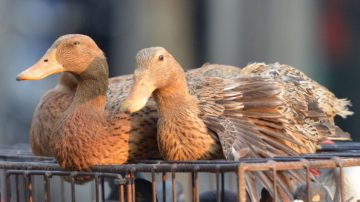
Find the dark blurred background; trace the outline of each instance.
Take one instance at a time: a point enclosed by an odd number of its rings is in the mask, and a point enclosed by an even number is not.
[[[343,129],[352,133],[354,140],[360,140],[359,114],[360,98],[360,1],[355,0],[341,1],[330,0],[316,1],[297,0],[292,1],[274,0],[265,1],[259,0],[246,1],[234,0],[170,0],[130,0],[126,1],[110,0],[0,0],[0,144],[11,144],[28,141],[28,132],[33,111],[42,94],[54,86],[57,80],[56,76],[39,81],[16,82],[15,78],[17,74],[37,61],[45,52],[57,37],[70,33],[80,33],[90,35],[105,52],[109,61],[111,76],[132,73],[135,53],[140,49],[151,46],[162,46],[168,49],[186,69],[200,67],[205,62],[228,64],[242,67],[251,62],[264,62],[269,63],[278,62],[295,66],[330,89],[339,97],[348,97],[352,102],[355,115],[345,120],[338,120]]]

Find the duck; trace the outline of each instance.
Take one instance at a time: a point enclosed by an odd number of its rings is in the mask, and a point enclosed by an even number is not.
[[[302,83],[303,79],[299,77],[287,77],[285,81],[280,78],[265,76],[258,73],[248,74],[244,73],[250,67],[244,67],[240,73],[228,77],[216,76],[199,76],[191,81],[187,81],[184,69],[164,47],[151,47],[140,50],[136,56],[136,67],[134,73],[134,82],[130,92],[121,106],[121,110],[128,113],[136,112],[144,107],[151,96],[157,104],[159,113],[157,137],[160,152],[165,160],[197,160],[220,159],[237,160],[249,158],[271,158],[277,156],[299,155],[305,153],[315,153],[317,144],[325,138],[341,136],[347,134],[336,126],[319,106],[318,99],[312,89],[306,87],[312,83]],[[272,190],[271,176],[260,172],[251,177],[246,178],[248,192],[252,201],[259,201],[259,193],[255,190],[256,178],[268,190]],[[292,200],[292,192],[297,186],[290,180],[280,181],[279,189],[288,200]],[[283,175],[284,179],[304,179],[302,174],[297,172],[291,172],[292,177]],[[338,102],[345,105],[337,107],[346,110],[345,114],[351,114],[347,112],[348,102]],[[265,67],[271,69],[275,65],[265,65]],[[255,63],[249,66],[258,66],[264,65]],[[299,81],[303,85],[296,85]]]
[[[108,65],[104,53],[89,36],[78,34],[68,34],[58,38],[44,55],[32,66],[28,68],[17,76],[17,81],[30,80],[40,80],[52,75],[61,73],[58,84],[52,89],[44,94],[34,112],[30,132],[30,143],[34,154],[55,157],[63,169],[72,170],[87,170],[96,165],[104,165],[123,164],[133,160],[146,159],[162,159],[158,149],[156,137],[156,127],[158,115],[156,104],[150,101],[145,109],[131,115],[124,113],[119,110],[120,103],[124,100],[131,88],[133,75],[125,75],[108,78]],[[200,70],[189,71],[187,75],[189,80],[200,75],[230,75],[239,73],[241,68],[214,64],[207,64]]]
[[[48,109],[59,110],[58,114],[59,118],[55,117],[52,121],[53,127],[47,126],[52,131],[44,136],[37,132],[38,138],[49,139],[48,145],[52,148],[51,152],[63,169],[70,170],[89,170],[91,166],[100,165],[123,164],[131,160],[161,158],[158,149],[156,138],[156,132],[157,110],[155,105],[147,107],[140,113],[129,116],[115,109],[119,108],[121,97],[131,82],[131,76],[116,78],[109,82],[108,75],[108,66],[106,58],[103,52],[91,38],[85,35],[75,34],[70,34],[58,38],[41,59],[32,66],[18,75],[16,80],[38,80],[54,74],[62,73],[71,74],[76,80],[76,89],[63,98],[49,95],[54,100],[46,101],[47,105],[62,101],[70,102],[56,109],[50,105],[48,105]],[[43,118],[50,113],[42,113]],[[34,116],[40,121],[38,113]],[[34,136],[37,130],[34,129]],[[109,89],[109,83],[112,84]]]

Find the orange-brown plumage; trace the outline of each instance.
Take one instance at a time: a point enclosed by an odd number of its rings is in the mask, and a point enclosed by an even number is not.
[[[329,91],[307,77],[299,71],[286,65],[254,63],[242,69],[239,73],[230,75],[202,75],[187,82],[185,74],[181,66],[170,53],[160,47],[142,49],[136,56],[137,67],[134,74],[134,83],[131,91],[122,105],[122,111],[135,112],[143,107],[148,99],[152,94],[159,108],[158,135],[158,141],[161,154],[165,159],[174,160],[212,159],[224,157],[228,159],[253,158],[269,158],[281,155],[295,155],[315,152],[317,143],[325,138],[332,137],[348,137],[348,135],[335,125],[333,118],[336,114],[343,115],[351,114],[346,107],[350,104],[346,101],[342,102],[334,96],[327,96],[328,103],[333,103],[325,108],[318,102],[325,99],[323,95],[333,95]],[[257,180],[268,190],[272,189],[272,176],[264,173],[254,173],[254,177],[247,178],[247,188],[252,195],[251,197],[255,202],[259,197],[254,189]],[[279,192],[291,198],[290,190],[296,188],[292,182],[305,177],[300,172],[280,173]],[[318,95],[320,91],[324,93]]]
[[[53,74],[64,72],[76,78],[75,83],[76,87],[65,90],[64,86],[57,87],[44,96],[35,113],[31,131],[31,140],[35,154],[44,155],[54,155],[62,167],[66,169],[86,170],[95,165],[114,164],[122,164],[130,160],[141,159],[160,158],[157,145],[156,134],[157,111],[154,104],[136,114],[130,115],[122,113],[118,110],[121,101],[132,83],[130,75],[108,81],[108,69],[105,56],[92,39],[83,35],[66,35],[59,38],[42,58],[32,67],[17,76],[17,80],[32,80],[41,79]]]
[[[55,156],[64,168],[71,169],[84,169],[92,165],[109,164],[120,164],[133,159],[141,159],[160,158],[156,137],[156,125],[158,117],[157,107],[151,100],[144,109],[130,115],[119,111],[120,104],[125,98],[131,88],[133,82],[132,75],[128,75],[110,78],[107,85],[107,70],[105,58],[100,50],[89,37],[81,35],[67,35],[59,38],[44,56],[33,66],[19,75],[17,80],[32,80],[41,79],[52,74],[64,71],[57,86],[44,95],[34,113],[30,136],[33,152],[38,155]],[[233,74],[241,69],[230,66],[210,65],[208,67],[191,71],[186,75],[190,81],[200,75]],[[83,45],[90,43],[88,48],[93,50],[83,50],[79,53],[72,50],[78,38]],[[46,70],[54,66],[61,70]],[[217,72],[218,67],[222,67],[223,71]],[[81,75],[82,71],[87,75]]]
[[[77,82],[75,77],[69,73],[64,73],[59,77],[59,82],[56,87],[50,90],[43,95],[33,114],[31,126],[30,131],[30,142],[32,151],[35,155],[46,156],[54,156],[53,149],[49,143],[51,138],[51,134],[57,120],[61,118],[64,112],[69,106],[75,94],[76,90]]]

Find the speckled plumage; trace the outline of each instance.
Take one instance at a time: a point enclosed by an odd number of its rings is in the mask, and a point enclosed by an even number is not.
[[[126,114],[119,111],[120,103],[123,101],[130,90],[133,83],[132,75],[128,75],[110,78],[108,87],[106,91],[106,101],[104,110],[98,110],[94,109],[98,104],[98,100],[102,103],[104,98],[100,98],[83,100],[81,105],[69,107],[74,101],[75,93],[78,93],[78,97],[88,93],[81,93],[77,92],[78,81],[84,81],[81,77],[75,73],[70,73],[66,72],[60,78],[59,84],[55,88],[50,90],[44,95],[34,113],[30,135],[31,143],[33,152],[38,155],[52,156],[56,156],[62,166],[67,169],[85,169],[93,165],[106,164],[119,164],[134,159],[141,159],[160,158],[156,140],[156,125],[158,116],[156,104],[151,100],[144,109],[137,113]],[[229,74],[240,71],[239,69],[231,66],[212,65],[208,70],[204,71],[206,68],[189,71],[187,75],[190,80],[202,74],[220,74],[217,70],[220,66]],[[69,38],[73,35],[66,37],[62,37],[56,41],[50,50],[55,49],[61,44],[70,45]],[[90,89],[99,89],[98,85],[95,81],[79,91],[94,91]],[[28,78],[28,72],[27,75],[19,76],[19,79],[25,79],[32,80],[35,78]],[[104,57],[98,66],[106,65],[106,61]],[[44,63],[45,56],[37,63]],[[107,85],[103,82],[100,82],[100,85]],[[67,46],[66,51],[72,46]],[[74,35],[83,38],[84,36]],[[103,77],[102,81],[107,81]],[[105,97],[103,93],[100,97]]]
[[[281,155],[295,155],[315,152],[316,146],[322,139],[329,137],[342,137],[343,133],[334,123],[333,118],[335,114],[343,115],[352,114],[347,109],[348,102],[339,100],[323,87],[307,78],[299,71],[284,65],[280,69],[280,76],[276,76],[277,69],[274,76],[265,72],[273,72],[279,65],[267,65],[260,63],[254,63],[244,68],[239,72],[230,75],[222,72],[220,67],[215,74],[200,74],[187,83],[183,69],[171,54],[161,47],[142,49],[137,56],[137,66],[134,76],[134,85],[128,97],[121,107],[125,110],[131,112],[141,109],[140,103],[144,103],[152,93],[159,107],[158,140],[160,151],[165,159],[176,160],[210,159],[223,158],[229,159],[252,158],[268,158]],[[290,200],[292,196],[290,191],[296,188],[295,184],[304,179],[304,175],[296,171],[285,173],[279,173],[279,194]],[[246,177],[247,188],[251,200],[258,201],[259,196],[255,189],[256,180],[269,190],[272,190],[272,174],[259,172]],[[325,99],[322,94],[334,99],[327,102],[338,106],[328,107],[321,106],[320,101]],[[212,65],[205,65],[199,70],[204,72]],[[289,73],[294,73],[296,77]]]
[[[300,153],[315,152],[316,143],[325,139],[344,140],[350,140],[350,135],[339,128],[334,122],[334,117],[338,115],[344,118],[353,114],[348,108],[351,102],[346,99],[339,99],[331,92],[323,86],[312,80],[300,71],[290,66],[276,63],[267,65],[262,63],[255,63],[247,66],[242,69],[241,75],[249,77],[258,77],[271,79],[277,82],[281,91],[277,96],[284,103],[275,109],[283,116],[280,120],[284,133],[299,141],[306,146],[302,148],[294,145]]]
[[[325,87],[310,78],[302,72],[291,66],[277,63],[273,64],[267,65],[263,63],[253,63],[243,68],[241,74],[248,76],[258,76],[271,78],[282,81],[286,87],[291,88],[286,91],[292,92],[290,89],[294,89],[295,86],[297,89],[302,88],[302,93],[305,94],[305,92],[312,91],[310,96],[314,96],[313,99],[315,98],[319,108],[324,113],[329,117],[329,120],[334,121],[334,118],[337,114],[343,118],[353,114],[348,108],[351,104],[349,100],[345,99],[339,99],[330,91]]]
[[[40,100],[33,114],[31,126],[30,131],[30,143],[32,151],[35,155],[44,156],[54,156],[53,148],[50,145],[51,135],[52,131],[55,126],[57,120],[61,118],[64,112],[69,106],[75,94],[76,90],[77,82],[74,76],[68,73],[65,73],[60,76],[59,83],[55,87],[44,94]]]
[[[42,99],[35,112],[30,135],[34,153],[40,155],[55,156],[59,163],[64,169],[87,170],[93,165],[120,164],[137,159],[161,158],[157,147],[156,134],[157,110],[154,103],[142,111],[130,116],[119,111],[119,106],[132,84],[132,77],[129,75],[108,80],[108,72],[106,60],[102,52],[89,37],[82,35],[68,35],[59,38],[44,56],[32,67],[17,76],[17,80],[30,80],[41,79],[52,74],[66,71],[76,78],[73,83],[62,82],[65,77],[61,77],[58,86],[48,92]],[[60,63],[62,67],[55,71],[51,70],[53,66],[58,67]]]

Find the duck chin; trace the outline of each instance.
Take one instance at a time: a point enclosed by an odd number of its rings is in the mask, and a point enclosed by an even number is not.
[[[121,105],[121,106],[120,110],[126,113],[133,113],[138,111],[142,109],[146,104],[148,99],[146,98],[141,98],[143,99],[125,100]]]

